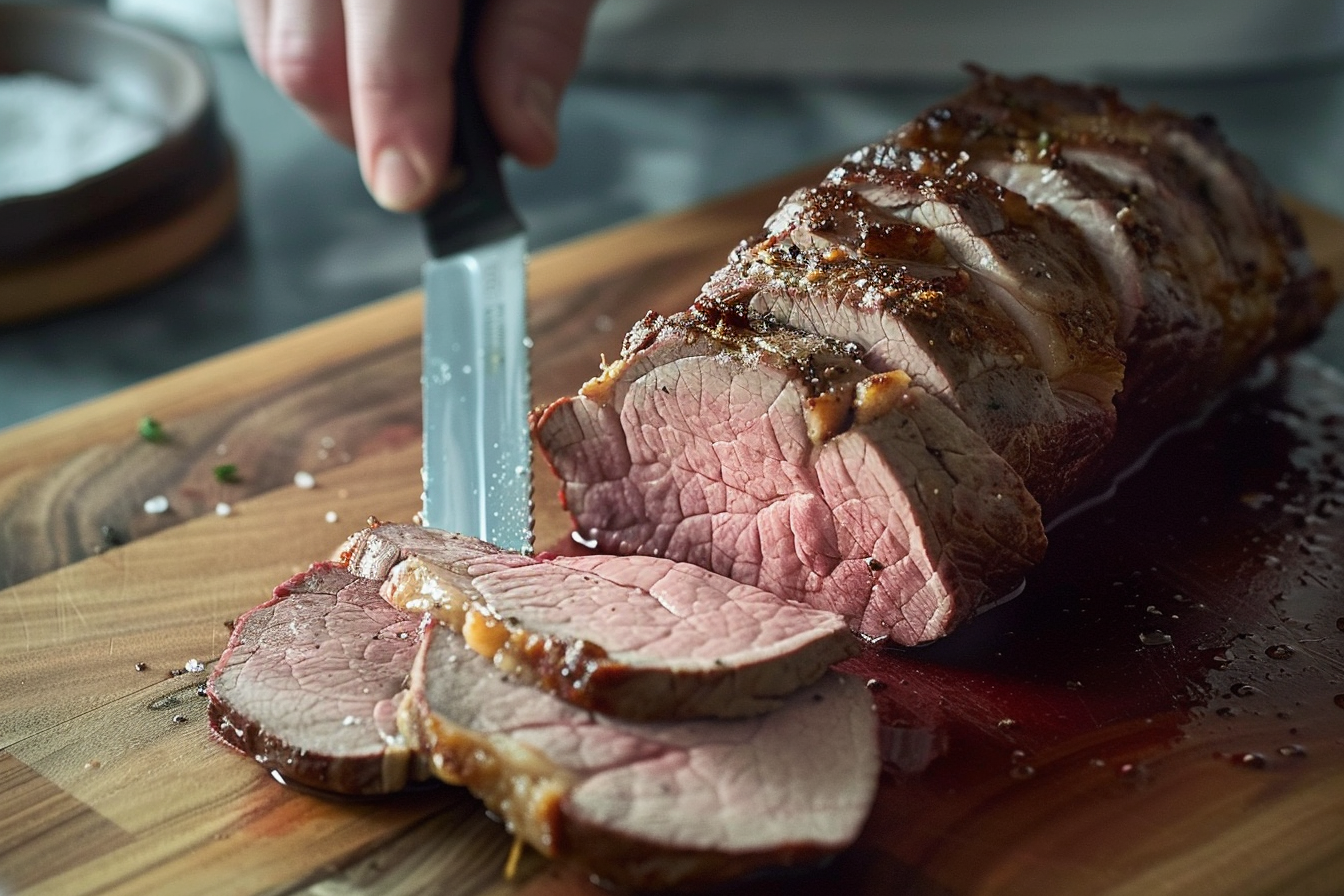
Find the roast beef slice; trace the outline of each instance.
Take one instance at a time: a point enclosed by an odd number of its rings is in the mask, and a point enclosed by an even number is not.
[[[426,773],[396,730],[395,718],[419,641],[419,620],[387,604],[378,594],[379,582],[355,576],[337,564],[320,563],[276,588],[274,598],[238,618],[229,642],[207,684],[211,728],[223,742],[252,757],[287,782],[342,794],[377,794],[393,792]]]
[[[653,888],[710,883],[768,866],[810,863],[843,849],[857,837],[875,796],[879,768],[875,712],[862,681],[833,673],[796,693],[770,714],[743,719],[632,723],[593,713],[511,680],[442,624],[428,628],[399,721],[408,740],[428,756],[436,774],[448,783],[465,785],[515,832],[548,857],[573,857],[599,876],[622,886]]]
[[[646,719],[743,716],[769,711],[795,690],[820,678],[830,665],[857,652],[859,646],[842,616],[782,599],[749,584],[739,583],[694,565],[659,558],[606,556],[535,558],[497,548],[475,538],[412,526],[384,524],[355,535],[349,555],[352,569],[371,578],[386,578],[381,594],[393,604],[411,613],[428,612],[466,637],[467,643],[513,677],[551,692],[576,705],[625,718]]]

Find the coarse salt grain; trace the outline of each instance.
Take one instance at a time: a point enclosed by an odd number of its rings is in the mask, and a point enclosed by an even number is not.
[[[301,489],[311,489],[315,487],[316,483],[315,477],[310,473],[306,471],[299,471],[294,476],[294,484]]]
[[[225,502],[218,502],[215,508],[216,515],[223,517],[231,516],[232,511],[231,505]]]
[[[205,664],[196,658],[191,658],[186,662],[184,667],[187,672],[195,673],[203,671],[205,668]]]
[[[119,105],[114,97],[98,85],[80,84],[37,71],[0,76],[0,199],[41,194],[69,187],[81,180],[117,166],[149,150],[162,139],[163,127],[150,117]]]
[[[158,495],[145,501],[143,508],[147,514],[156,515],[165,513],[169,508],[169,500],[166,496]]]
[[[325,515],[325,521],[328,523],[336,523],[339,519],[338,515],[336,511],[328,511]]]

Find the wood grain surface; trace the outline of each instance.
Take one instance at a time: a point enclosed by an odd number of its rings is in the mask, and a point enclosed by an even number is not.
[[[501,877],[510,838],[463,792],[439,787],[380,801],[333,801],[286,789],[208,736],[201,673],[184,672],[190,659],[213,663],[228,638],[227,621],[267,597],[275,584],[330,552],[369,515],[405,521],[417,510],[419,490],[419,295],[409,293],[0,434],[0,893],[414,894],[599,894],[580,870],[526,855],[513,882]],[[1050,553],[1020,596],[928,649],[866,653],[852,668],[872,680],[883,718],[886,767],[878,803],[859,843],[824,870],[742,886],[749,893],[1334,893],[1344,879],[1344,517],[1344,381],[1322,365],[1297,360],[1229,399],[1202,427],[1176,437],[1112,499],[1053,531]],[[536,401],[572,392],[644,311],[682,308],[737,240],[754,232],[788,187],[817,177],[810,171],[689,212],[619,228],[536,256],[530,269]],[[1344,275],[1344,221],[1301,208],[1316,256]],[[552,479],[538,472],[538,544],[559,543],[568,535]],[[137,438],[136,421],[146,414],[161,420],[170,438],[158,445]],[[217,483],[211,471],[221,462],[237,465],[238,483]],[[167,496],[167,514],[145,514],[146,498]],[[315,489],[294,486],[297,470],[314,473]]]

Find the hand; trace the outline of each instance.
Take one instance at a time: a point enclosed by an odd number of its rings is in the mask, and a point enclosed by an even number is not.
[[[453,122],[452,80],[461,10],[459,0],[238,0],[246,44],[258,68],[332,136],[356,149],[363,179],[376,200],[387,209],[406,211],[420,208],[436,195],[448,166]],[[483,107],[502,148],[527,165],[546,165],[556,153],[556,121],[560,97],[577,67],[587,22],[595,0],[490,0],[483,11],[475,46],[477,76]]]

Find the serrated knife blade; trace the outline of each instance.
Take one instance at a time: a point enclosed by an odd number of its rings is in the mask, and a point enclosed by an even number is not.
[[[424,436],[422,521],[428,526],[478,537],[510,550],[532,551],[531,441],[527,418],[530,407],[529,341],[526,325],[526,238],[523,226],[509,201],[499,167],[500,152],[480,107],[466,51],[456,70],[456,109],[451,184],[423,215],[432,256],[423,267],[425,298],[422,387]],[[471,35],[473,23],[466,21],[461,32]]]

